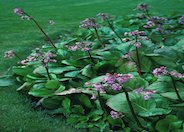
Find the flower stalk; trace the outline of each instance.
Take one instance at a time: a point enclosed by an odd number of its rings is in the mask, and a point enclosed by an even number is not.
[[[173,77],[170,75],[174,89],[178,99],[183,102],[183,99],[182,99],[176,86],[176,83]]]
[[[89,50],[87,50],[87,52],[93,64],[96,64]]]
[[[24,11],[22,12],[31,19],[36,25],[39,29],[45,36],[52,46],[56,49],[57,49],[57,48],[53,42],[43,29],[39,24],[34,18]]]
[[[51,80],[51,78],[48,67],[45,67],[47,75],[49,80]]]
[[[104,105],[100,95],[100,93],[101,92],[97,91],[98,100],[101,107],[103,111],[107,114],[107,112]]]
[[[107,17],[107,22],[108,24],[111,29],[120,40],[123,44],[123,41],[119,35],[114,29],[113,25],[111,23]]]
[[[139,127],[143,129],[146,129],[144,126],[143,127],[139,120],[135,112],[132,104],[128,93],[124,87],[122,87],[123,92],[124,91],[126,98],[127,101],[132,115],[136,122]]]
[[[137,63],[137,71],[139,75],[143,74],[141,72],[141,64],[139,54],[138,47],[136,47],[136,51]],[[136,43],[137,41],[137,35],[136,37]]]
[[[18,56],[20,55],[17,55],[14,51],[14,55],[20,60],[23,60]]]
[[[97,38],[103,48],[105,47],[98,33],[97,28],[94,28]]]

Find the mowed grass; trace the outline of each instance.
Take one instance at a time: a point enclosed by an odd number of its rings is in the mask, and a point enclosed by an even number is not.
[[[43,36],[31,21],[23,21],[18,17],[13,14],[13,9],[17,7],[21,7],[27,12],[34,16],[39,22],[52,39],[56,40],[59,35],[63,35],[65,30],[72,30],[78,28],[80,21],[88,17],[95,17],[97,13],[102,12],[106,12],[113,15],[123,16],[135,12],[133,10],[139,2],[148,2],[151,6],[151,11],[152,11],[159,15],[175,13],[184,14],[183,6],[184,2],[183,0],[116,0],[49,0],[0,0],[0,61],[0,76],[7,72],[7,69],[13,65],[15,65],[18,60],[16,58],[9,60],[3,58],[5,51],[12,49],[16,51],[19,56],[23,59],[30,53],[31,49],[38,47],[46,43]],[[44,111],[36,111],[31,107],[32,105],[28,99],[24,96],[20,94],[15,91],[17,86],[8,87],[0,88],[0,131],[5,132],[23,131],[30,132],[58,132],[74,132],[79,130],[74,129],[70,126],[66,125],[63,119],[50,117],[44,114]],[[55,21],[55,25],[49,25],[47,21],[51,19]]]

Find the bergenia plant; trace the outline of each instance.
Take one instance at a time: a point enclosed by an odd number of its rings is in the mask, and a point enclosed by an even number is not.
[[[184,73],[179,73],[176,71],[170,71],[170,72],[166,69],[168,68],[163,66],[159,68],[155,68],[153,71],[153,74],[158,77],[163,76],[161,75],[169,76],[170,76],[170,77],[172,81],[173,87],[177,96],[178,100],[182,101],[183,103],[183,100],[179,93],[178,89],[176,85],[175,79],[173,78],[179,78],[180,79],[184,78]]]
[[[128,17],[118,18],[112,21],[109,14],[101,13],[97,15],[102,21],[108,23],[102,26],[98,24],[95,18],[88,18],[81,22],[81,27],[89,30],[95,33],[96,37],[93,37],[93,34],[87,34],[88,37],[82,37],[86,35],[86,30],[80,30],[80,33],[73,31],[60,39],[57,47],[34,18],[20,8],[16,8],[14,11],[21,19],[33,21],[39,29],[49,41],[52,46],[43,46],[32,51],[30,55],[24,58],[12,50],[6,52],[4,57],[9,58],[16,57],[20,59],[19,63],[12,68],[13,74],[16,79],[21,85],[16,91],[23,91],[30,96],[35,97],[38,105],[48,110],[49,114],[53,115],[61,115],[66,117],[66,122],[75,124],[75,128],[86,128],[87,131],[99,131],[103,132],[110,131],[121,131],[126,132],[131,131],[140,132],[144,131],[155,132],[169,131],[174,132],[179,132],[184,130],[183,118],[182,115],[184,95],[184,83],[183,64],[184,60],[183,37],[183,15],[168,18],[152,15],[149,10],[150,6],[146,4],[139,4],[136,9],[142,13],[137,16],[131,14]],[[170,30],[174,33],[172,37],[166,32]],[[47,24],[53,25],[56,22],[49,20]],[[122,43],[114,42],[118,37]],[[121,38],[122,34],[116,31],[122,31],[125,37]],[[96,38],[100,45],[95,44]],[[108,46],[105,47],[105,42],[108,42]],[[164,40],[167,36],[167,41]]]

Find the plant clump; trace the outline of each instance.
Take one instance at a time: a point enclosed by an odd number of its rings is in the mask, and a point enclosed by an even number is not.
[[[182,114],[183,110],[184,96],[184,66],[183,29],[183,15],[177,16],[171,16],[167,18],[159,16],[155,16],[154,13],[150,13],[150,6],[146,4],[139,4],[136,9],[139,11],[139,15],[133,15],[122,18],[112,18],[108,13],[101,13],[97,14],[97,18],[88,18],[82,21],[79,29],[76,33],[68,34],[69,37],[63,37],[57,44],[53,42],[41,27],[35,19],[18,7],[14,11],[19,17],[26,16],[36,24],[38,28],[48,39],[50,45],[45,45],[41,48],[33,50],[31,54],[26,59],[22,60],[16,52],[11,50],[5,53],[6,58],[18,57],[20,60],[17,65],[13,66],[12,71],[18,83],[22,85],[16,90],[22,92],[34,97],[37,102],[36,106],[46,110],[50,115],[63,115],[69,124],[75,124],[75,128],[85,128],[91,131],[123,131],[127,132],[131,131],[136,132],[144,131],[155,132],[157,131],[162,132],[162,129],[173,132],[179,132],[184,130],[183,118]]]

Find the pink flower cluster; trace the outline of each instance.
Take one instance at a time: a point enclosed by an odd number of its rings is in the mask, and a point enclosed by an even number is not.
[[[132,54],[130,53],[132,52],[128,52],[128,53],[123,55],[122,58],[126,59],[130,58]]]
[[[164,24],[167,20],[167,19],[163,17],[156,16],[153,16],[149,19],[151,19],[151,21],[155,22],[153,23]]]
[[[103,21],[107,20],[108,18],[108,14],[104,13],[100,13],[96,15],[98,16],[96,17],[98,17]]]
[[[15,52],[12,50],[10,50],[6,52],[5,53],[4,57],[7,58],[13,58],[15,56]]]
[[[42,60],[43,65],[44,67],[48,67],[48,63],[51,62],[57,63],[56,62],[58,61],[54,59],[51,59],[56,56],[56,55],[49,52],[50,53],[46,53]]]
[[[156,76],[158,77],[162,75],[165,75],[169,72],[165,69],[167,68],[163,66],[159,68],[155,68],[152,73]]]
[[[151,28],[155,26],[155,23],[153,21],[149,20],[146,24],[147,25],[142,26],[145,28]]]
[[[66,46],[69,50],[74,51],[80,50],[83,51],[89,51],[90,49],[90,45],[91,47],[92,42],[84,41],[82,42],[78,42],[73,46]]]
[[[139,42],[132,42],[129,44],[133,45],[138,48],[141,48],[141,43]]]
[[[135,40],[135,42],[132,42],[129,44],[133,45],[138,48],[141,48],[141,43],[137,41],[140,40],[146,40],[149,38],[145,37],[145,32],[143,31],[136,30],[134,31],[130,32],[126,32],[125,31],[124,36],[133,36]]]
[[[184,73],[182,74],[183,73],[179,73],[176,71],[172,71],[168,73],[170,74],[168,75],[170,75],[177,78],[184,78]]]
[[[143,13],[137,13],[136,16],[137,18],[142,19],[146,18],[145,14]]]
[[[15,8],[14,11],[15,14],[19,16],[22,20],[30,20],[30,17],[26,15],[24,11],[20,8]]]
[[[105,75],[107,76],[102,79],[101,80],[101,81],[92,85],[98,92],[105,92],[105,88],[108,87],[109,89],[109,87],[113,90],[118,91],[122,89],[122,84],[128,81],[132,78],[133,78],[133,75],[131,74],[120,74],[114,73],[116,74],[109,74],[109,73]]]
[[[180,23],[178,24],[184,25],[184,15],[180,17],[178,21]]]
[[[110,113],[112,118],[115,119],[122,118],[124,116],[121,112],[111,111]]]
[[[167,68],[163,66],[159,68],[155,68],[152,73],[156,76],[159,77],[162,75],[168,75],[178,78],[184,78],[184,73],[182,74],[183,73],[179,73],[176,71],[169,71],[171,72],[167,71]]]
[[[145,35],[145,32],[144,31],[134,30],[136,31],[129,32],[125,32],[124,35],[125,36],[141,36]]]
[[[38,58],[42,56],[42,53],[38,52],[39,53],[33,53],[26,58],[26,59],[21,61],[20,63],[23,65],[26,65],[27,63],[37,61]]]
[[[24,11],[20,8],[15,8],[14,11],[14,13],[18,15],[19,16],[20,16],[24,15]]]
[[[137,6],[137,10],[143,11],[148,10],[149,6],[147,4],[143,3],[142,3],[138,5]]]
[[[140,94],[144,96],[144,100],[147,100],[151,98],[151,95],[155,93],[157,91],[151,90],[145,90],[142,88],[137,88],[139,89],[135,89],[134,92],[138,94]]]
[[[86,19],[82,21],[80,27],[89,29],[90,28],[98,28],[101,26],[98,24],[96,24],[96,19],[94,18],[86,18]]]

